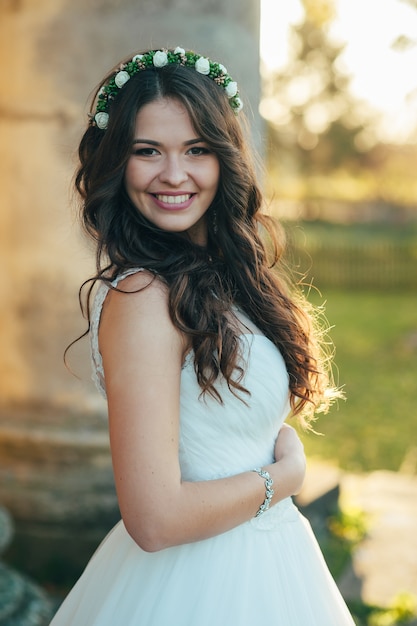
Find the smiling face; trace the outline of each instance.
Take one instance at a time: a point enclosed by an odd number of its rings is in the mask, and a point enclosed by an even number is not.
[[[187,232],[192,241],[200,245],[205,245],[207,241],[207,218],[206,213],[216,194],[219,182],[220,168],[218,158],[197,134],[192,125],[187,111],[179,101],[171,99],[160,99],[152,102],[142,107],[137,115],[134,138],[125,173],[125,186],[129,197],[140,213],[155,225],[164,230],[172,232]]]

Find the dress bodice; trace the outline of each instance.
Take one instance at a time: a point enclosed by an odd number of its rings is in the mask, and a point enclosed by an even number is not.
[[[263,334],[240,334],[242,366],[245,372],[242,384],[250,393],[234,395],[229,389],[225,380],[221,379],[215,384],[223,400],[223,404],[208,394],[202,395],[196,377],[192,352],[187,355],[181,374],[180,405],[180,444],[179,453],[183,480],[206,480],[231,475],[272,462],[274,458],[274,445],[279,429],[289,411],[289,399],[288,376],[282,356],[273,343]],[[98,343],[98,331],[102,307],[109,289],[107,283],[100,283],[92,307],[90,332],[93,378],[101,394],[105,396],[105,384],[103,366]],[[116,287],[124,274],[113,282]]]
[[[196,378],[191,354],[182,372],[181,385],[181,426],[180,449],[183,478],[196,480],[221,477],[245,471],[249,468],[270,463],[274,460],[274,445],[279,429],[289,411],[288,398],[288,377],[283,360],[278,350],[265,336],[257,334],[240,336],[243,365],[245,373],[242,383],[251,395],[240,393],[237,397],[231,393],[223,379],[216,384],[223,400],[223,405],[209,395],[202,396]]]

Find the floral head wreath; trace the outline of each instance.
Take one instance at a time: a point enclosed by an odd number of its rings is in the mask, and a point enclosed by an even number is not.
[[[107,129],[109,117],[108,110],[109,102],[115,98],[121,88],[137,73],[152,67],[160,68],[170,64],[177,64],[193,68],[201,74],[206,75],[225,90],[230,105],[236,114],[244,107],[240,98],[237,83],[232,80],[225,67],[221,64],[199,55],[191,51],[186,51],[178,46],[174,51],[166,50],[153,50],[134,56],[131,61],[123,63],[100,90],[98,96],[95,115],[91,118],[91,124],[103,130]]]

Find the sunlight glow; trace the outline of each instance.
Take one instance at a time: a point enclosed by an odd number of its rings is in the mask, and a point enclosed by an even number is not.
[[[356,97],[369,103],[375,111],[381,113],[381,138],[388,141],[401,141],[406,139],[412,128],[417,124],[417,45],[402,51],[394,50],[392,44],[402,34],[415,40],[417,31],[417,10],[399,0],[335,0],[336,16],[329,29],[329,34],[336,42],[347,44],[340,61],[345,65],[351,77],[350,91]],[[284,66],[288,57],[288,35],[290,26],[303,20],[303,8],[300,0],[261,0],[261,54],[262,70],[265,75]],[[302,98],[302,85],[299,85]]]

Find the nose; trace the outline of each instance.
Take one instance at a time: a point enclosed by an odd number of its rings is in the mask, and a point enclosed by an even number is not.
[[[188,175],[185,168],[184,164],[179,156],[175,155],[171,155],[165,159],[164,163],[159,176],[160,181],[174,187],[178,187],[188,179]]]

